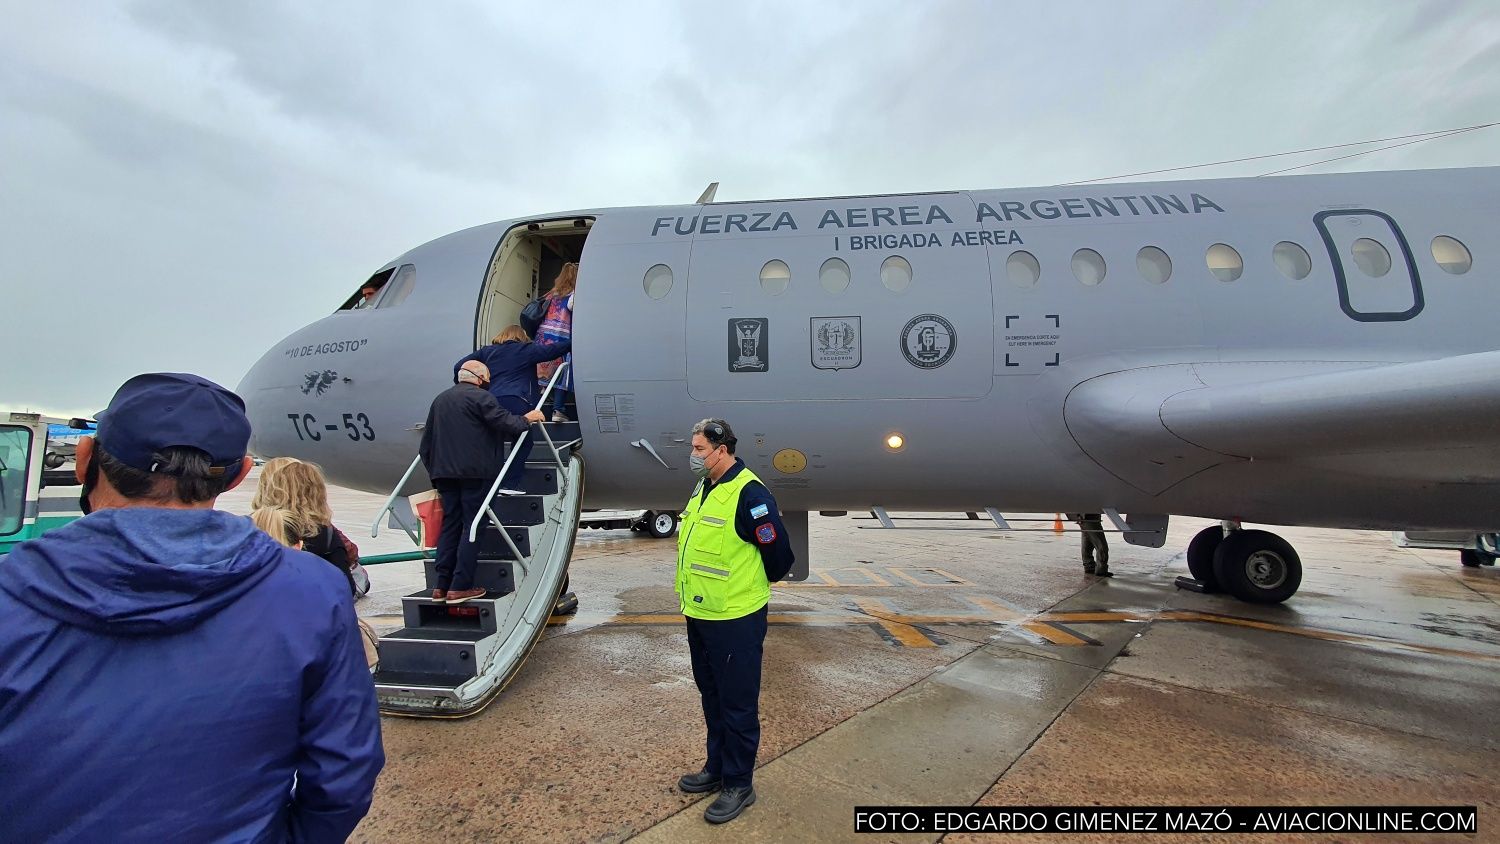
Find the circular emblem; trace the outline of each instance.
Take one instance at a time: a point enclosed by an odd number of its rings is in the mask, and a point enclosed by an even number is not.
[[[903,329],[901,339],[902,351],[909,363],[919,368],[934,369],[942,366],[950,360],[956,351],[957,343],[956,331],[951,323],[943,317],[933,314],[924,314],[911,319]]]
[[[772,463],[773,467],[783,474],[791,475],[801,473],[806,468],[806,456],[797,449],[783,449],[774,455]]]

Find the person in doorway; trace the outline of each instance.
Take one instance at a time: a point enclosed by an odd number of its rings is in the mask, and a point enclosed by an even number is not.
[[[455,604],[484,596],[486,589],[473,586],[478,563],[478,546],[468,540],[468,525],[481,513],[491,483],[504,464],[504,440],[517,438],[531,424],[543,421],[542,412],[533,410],[520,417],[505,411],[488,391],[489,369],[480,361],[467,361],[460,366],[455,385],[437,396],[432,402],[421,439],[419,456],[441,499],[443,514],[436,556],[437,582],[430,599]]]
[[[84,517],[16,547],[0,567],[0,769],[0,837],[7,841],[273,841],[342,842],[350,835],[371,804],[375,780],[384,763],[377,703],[345,579],[325,563],[273,541],[248,519],[214,509],[216,498],[242,481],[253,465],[246,453],[251,428],[241,398],[213,382],[188,374],[156,373],[130,378],[98,417],[97,433],[80,441],[75,461]]]
[[[1069,518],[1079,525],[1081,533],[1082,558],[1084,569],[1087,574],[1108,578],[1114,576],[1108,567],[1108,546],[1102,523],[1101,514],[1070,514]]]
[[[573,261],[563,265],[547,297],[549,303],[547,313],[537,333],[537,341],[542,344],[571,343],[574,295],[579,265]],[[553,391],[553,410],[551,418],[553,422],[570,422],[566,407],[573,389],[572,354],[570,349],[564,357],[541,363],[537,369],[537,381],[543,387],[550,382],[560,363],[565,362],[570,364],[558,381]]]
[[[787,576],[795,558],[774,498],[762,482],[734,455],[737,440],[726,421],[708,418],[692,428],[691,469],[700,480],[685,509],[679,531],[676,589],[686,624],[694,678],[700,694],[707,729],[706,760],[700,771],[679,778],[679,789],[690,794],[723,789],[703,815],[711,824],[731,821],[756,800],[752,779],[760,735],[758,704],[770,584]]]

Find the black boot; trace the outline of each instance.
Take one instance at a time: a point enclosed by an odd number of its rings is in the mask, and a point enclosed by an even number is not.
[[[755,802],[756,794],[751,786],[725,788],[704,813],[704,819],[710,823],[720,824],[734,819],[747,807]]]
[[[571,615],[577,612],[579,602],[575,593],[567,592],[559,598],[551,614],[557,616]]]
[[[721,776],[704,771],[684,775],[679,779],[678,788],[685,793],[702,793],[709,792],[719,789],[721,785]]]

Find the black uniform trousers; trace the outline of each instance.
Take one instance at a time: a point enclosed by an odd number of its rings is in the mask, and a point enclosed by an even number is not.
[[[763,646],[767,630],[768,606],[733,620],[703,620],[687,617],[687,630],[694,678],[700,693],[707,730],[705,771],[722,776],[724,789],[751,786],[760,735],[758,712]]]
[[[433,482],[439,494],[443,511],[435,564],[437,587],[446,590],[465,590],[473,588],[478,561],[479,547],[468,540],[468,528],[478,514],[482,511],[491,482],[477,479],[440,479]]]

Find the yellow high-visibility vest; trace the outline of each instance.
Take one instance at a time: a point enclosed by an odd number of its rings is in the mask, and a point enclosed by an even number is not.
[[[683,614],[692,618],[707,620],[728,620],[746,616],[767,605],[770,598],[770,588],[758,546],[741,539],[734,528],[741,492],[746,485],[759,479],[747,468],[743,468],[733,479],[715,486],[704,501],[701,494],[703,481],[696,487],[684,511],[679,527],[676,589]]]

